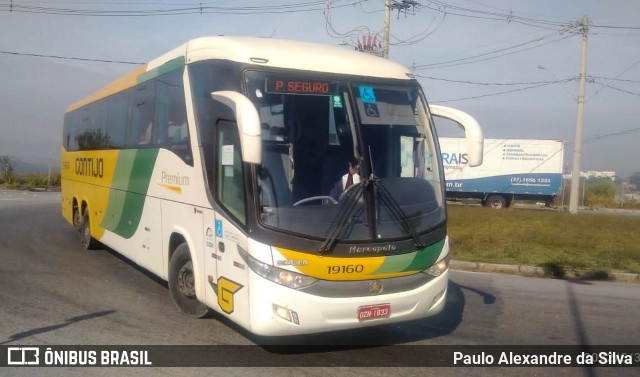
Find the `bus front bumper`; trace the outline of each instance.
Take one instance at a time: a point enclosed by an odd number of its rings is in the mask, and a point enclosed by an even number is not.
[[[357,297],[326,297],[307,293],[285,287],[262,278],[250,271],[250,307],[249,330],[256,335],[277,336],[314,333],[374,326],[420,319],[438,314],[445,306],[449,269],[441,275],[430,279],[426,283],[411,289],[392,293]],[[342,282],[331,282],[338,287]],[[381,279],[383,285],[387,282]]]

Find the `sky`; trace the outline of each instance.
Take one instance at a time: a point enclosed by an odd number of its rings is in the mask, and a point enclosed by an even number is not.
[[[582,36],[577,25],[585,15],[589,20],[586,84],[581,171],[615,171],[618,177],[625,178],[640,170],[640,19],[640,0],[417,0],[417,6],[401,12],[394,8],[392,13],[390,58],[413,70],[430,102],[458,108],[474,116],[483,128],[485,138],[524,138],[565,140],[565,169],[570,172],[575,137]],[[64,111],[68,106],[137,66],[128,63],[144,63],[194,38],[213,35],[243,35],[309,41],[352,48],[362,36],[376,35],[381,39],[384,22],[384,0],[225,0],[213,1],[149,0],[0,0],[0,154],[33,164],[58,164]],[[448,136],[461,136],[454,131],[440,128],[439,133]],[[84,61],[69,58],[104,60],[113,62]]]

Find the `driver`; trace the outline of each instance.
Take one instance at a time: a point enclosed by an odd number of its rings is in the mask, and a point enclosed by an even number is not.
[[[331,190],[330,194],[334,199],[338,200],[344,191],[345,191],[352,186],[361,182],[360,174],[358,174],[359,170],[359,164],[358,159],[354,158],[348,162],[348,172],[342,176],[342,178],[336,182]]]

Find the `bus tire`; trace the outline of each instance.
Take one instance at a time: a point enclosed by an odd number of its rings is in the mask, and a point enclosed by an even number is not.
[[[78,206],[74,204],[73,213],[73,225],[76,230],[77,230],[79,234],[82,230],[82,218],[80,214],[80,210],[76,207]]]
[[[209,309],[196,298],[195,289],[195,280],[192,262],[189,249],[187,243],[183,243],[177,247],[170,260],[168,275],[168,285],[171,298],[182,314],[195,318],[201,318],[205,316],[209,313]]]
[[[491,207],[497,209],[507,208],[507,203],[504,197],[503,197],[499,195],[493,195],[488,197],[486,201],[486,205],[487,207]]]
[[[83,250],[90,250],[95,249],[98,245],[98,241],[92,237],[91,232],[89,211],[87,206],[84,211],[81,219],[80,226],[80,242]]]

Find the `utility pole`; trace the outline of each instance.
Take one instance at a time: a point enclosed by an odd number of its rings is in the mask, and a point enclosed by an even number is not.
[[[51,170],[51,164],[52,160],[53,159],[49,158],[48,168],[47,185],[47,191],[49,187],[50,186]]]
[[[389,57],[390,32],[390,17],[391,9],[390,0],[385,0],[385,16],[384,25],[383,48],[383,58],[388,59]]]
[[[573,162],[570,200],[569,209],[570,213],[577,214],[580,177],[580,171],[582,147],[582,138],[585,94],[586,76],[586,64],[588,37],[588,17],[584,15],[581,22],[582,34],[582,45],[579,90],[577,104],[577,113],[575,139],[574,145]]]

